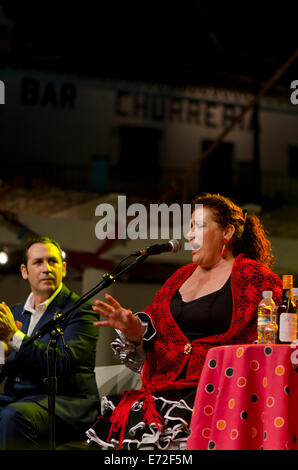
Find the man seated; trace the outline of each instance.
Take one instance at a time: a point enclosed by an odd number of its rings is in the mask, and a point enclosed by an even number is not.
[[[47,387],[48,367],[47,352],[51,334],[46,333],[34,341],[24,345],[27,339],[53,318],[56,313],[62,314],[70,309],[79,297],[62,283],[66,273],[66,264],[63,260],[60,246],[56,241],[47,237],[32,239],[27,245],[21,271],[22,277],[30,283],[31,293],[25,302],[9,308],[3,301],[0,305],[0,339],[2,343],[2,350],[6,350],[6,358],[0,374],[0,384],[5,378],[4,394],[0,395],[0,449],[31,449],[46,448],[49,441],[48,391]],[[83,438],[85,429],[93,423],[98,413],[98,392],[94,374],[96,347],[98,332],[93,323],[98,316],[93,313],[91,303],[87,302],[70,313],[63,322],[63,336],[59,335],[56,364],[57,390],[55,409],[56,439],[57,443]]]

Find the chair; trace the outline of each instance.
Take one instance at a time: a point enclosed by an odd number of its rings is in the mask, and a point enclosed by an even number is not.
[[[137,389],[141,387],[141,376],[131,370],[124,365],[119,365],[99,366],[95,368],[96,381],[100,397],[119,393],[131,389]],[[82,450],[86,449],[87,443],[86,441],[70,441],[56,447],[56,450]]]

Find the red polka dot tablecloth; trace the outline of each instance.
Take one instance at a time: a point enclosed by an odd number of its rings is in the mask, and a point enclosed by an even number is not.
[[[188,440],[187,450],[283,450],[298,449],[298,346],[294,347],[289,345],[258,345],[235,345],[212,348],[208,352],[198,387],[191,424],[191,435]]]

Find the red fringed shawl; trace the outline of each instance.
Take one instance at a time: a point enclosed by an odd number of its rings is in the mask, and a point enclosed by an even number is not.
[[[118,449],[121,446],[131,407],[137,400],[143,400],[144,419],[149,424],[153,422],[160,428],[163,422],[161,416],[156,412],[152,396],[155,390],[178,389],[197,386],[206,355],[209,348],[226,344],[235,344],[252,343],[257,337],[257,307],[262,297],[262,292],[266,290],[273,290],[273,298],[276,304],[281,303],[282,285],[280,278],[262,264],[240,255],[235,259],[231,276],[231,283],[233,303],[233,310],[231,323],[227,332],[198,339],[190,343],[179,328],[173,318],[170,311],[170,302],[174,293],[196,269],[197,265],[192,263],[182,267],[171,276],[157,294],[152,304],[144,310],[151,318],[157,332],[157,337],[154,344],[154,351],[146,351],[146,359],[142,374],[142,389],[135,391],[128,391],[114,411],[110,419],[111,425],[111,434],[120,430],[119,443]],[[185,367],[186,372],[185,377],[177,380],[178,376]]]

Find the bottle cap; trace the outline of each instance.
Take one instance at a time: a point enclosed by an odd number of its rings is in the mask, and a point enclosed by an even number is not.
[[[268,298],[272,297],[272,291],[263,291],[263,298]]]
[[[293,288],[293,275],[283,275],[283,289],[288,289]]]

